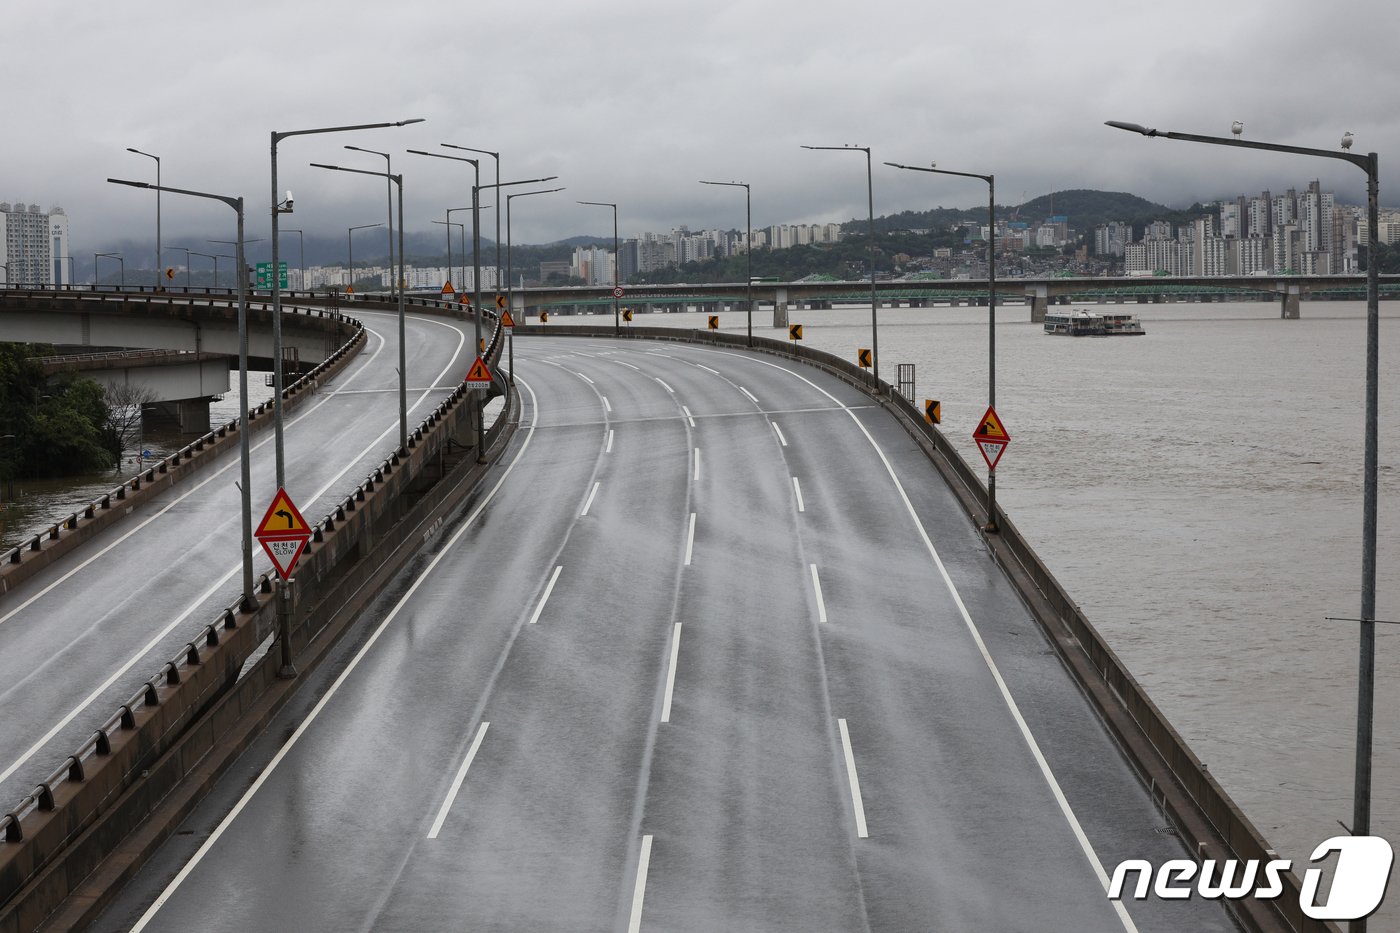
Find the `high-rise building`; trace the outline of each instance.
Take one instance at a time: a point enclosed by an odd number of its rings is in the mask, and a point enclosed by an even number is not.
[[[28,286],[46,286],[72,284],[72,261],[69,253],[68,222],[63,209],[55,206],[47,214],[36,204],[0,202],[0,241],[3,245],[4,264],[0,271],[0,281],[7,285]]]

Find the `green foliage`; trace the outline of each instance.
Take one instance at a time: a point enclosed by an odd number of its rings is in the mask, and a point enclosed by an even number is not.
[[[111,468],[115,461],[113,438],[104,430],[109,414],[102,387],[91,379],[62,379],[47,385],[40,365],[30,358],[43,352],[43,348],[20,344],[0,344],[0,435],[14,435],[0,444],[0,470],[4,477],[50,477],[81,474]]]
[[[1392,244],[1378,243],[1378,268],[1381,274],[1393,274],[1400,273],[1400,244]],[[1364,247],[1358,250],[1358,257],[1361,271],[1367,271],[1368,253]]]

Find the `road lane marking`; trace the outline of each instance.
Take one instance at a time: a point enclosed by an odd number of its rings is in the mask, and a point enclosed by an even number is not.
[[[641,925],[641,918],[651,851],[653,836],[649,834],[643,836],[628,931],[632,933],[640,933]]]
[[[489,721],[483,721],[480,726],[463,762],[456,775],[447,795],[427,836],[428,839],[436,839],[465,779],[467,772],[475,757],[489,725]]]
[[[689,528],[684,561],[684,566],[690,566],[692,561],[693,548],[696,522],[696,513],[692,512],[689,519]]]
[[[827,615],[825,606],[817,567],[815,563],[811,563],[810,569],[816,600],[818,611],[819,622],[825,624],[827,621]]]
[[[694,448],[694,481],[698,482],[700,478],[700,448]]]
[[[629,363],[619,360],[611,360],[618,364],[639,372],[641,371],[640,368]]]
[[[604,453],[610,453],[612,449],[614,436],[614,429],[608,429],[607,440]]]
[[[784,435],[776,422],[770,422],[774,429],[780,442],[781,446],[785,447],[789,445]]]
[[[870,444],[883,464],[920,536],[983,660],[1062,814],[1106,893],[1109,889],[1110,879],[1100,859],[1085,833],[989,651],[963,600],[896,473],[882,449],[851,407],[843,404],[832,394],[794,370],[765,360],[751,360],[787,373],[802,381],[843,408]],[[1126,933],[1137,933],[1137,928],[1120,900],[1113,900],[1113,906]]]
[[[682,405],[682,410],[687,420],[690,427],[694,428],[696,425],[692,414],[687,406]]]
[[[805,512],[805,504],[798,478],[794,475],[792,481],[796,497],[797,508],[798,512]]]
[[[656,381],[669,393],[674,394],[674,390],[663,380],[658,377],[654,377],[655,381]]]
[[[858,838],[868,838],[868,832],[863,805],[862,797],[846,720],[843,718],[838,720],[845,761],[848,780],[853,803],[853,807]]]
[[[718,371],[710,368],[701,364],[695,364],[700,368],[715,375],[721,375]]]
[[[535,624],[538,620],[562,570],[562,565],[558,565],[554,570],[539,602],[534,612],[528,621],[531,624]]]
[[[740,391],[748,397],[752,401],[756,404],[758,404],[758,399],[748,390],[744,386],[739,386]]]
[[[531,422],[525,439],[514,458],[493,487],[411,585],[290,737],[192,857],[140,918],[129,933],[141,933],[154,917],[205,857],[314,722],[423,583],[477,520],[504,484],[529,447],[538,423],[538,403],[534,392],[525,380],[517,378],[518,383],[530,394],[532,401]]]
[[[581,513],[581,517],[588,515],[589,510],[600,487],[600,482],[595,482],[595,483],[584,505]]]
[[[677,670],[679,641],[681,633],[682,623],[678,622],[674,624],[673,638],[662,711],[660,723],[669,723],[673,697],[675,679]]]
[[[606,412],[612,412],[612,407],[609,401],[606,396],[601,396],[604,407]]]
[[[595,385],[594,381],[581,372],[574,372],[577,376],[590,385]]]

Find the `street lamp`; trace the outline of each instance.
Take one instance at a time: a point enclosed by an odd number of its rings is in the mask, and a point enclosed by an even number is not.
[[[473,258],[474,280],[473,286],[475,295],[473,306],[474,339],[479,352],[482,339],[480,306],[479,220],[479,160],[420,150],[410,149],[408,153],[468,163],[473,167],[474,181],[472,187],[472,214],[474,253]],[[484,441],[484,428],[479,433]]]
[[[747,227],[745,251],[746,255],[746,300],[748,315],[748,334],[747,339],[748,345],[752,346],[753,339],[752,330],[752,313],[753,309],[751,257],[752,247],[752,229],[751,216],[750,187],[749,183],[710,181],[700,181],[701,184],[711,185],[740,187],[744,188],[746,195],[746,221]]]
[[[995,319],[996,297],[995,256],[995,176],[939,169],[932,163],[929,167],[913,166],[887,162],[883,164],[900,169],[980,179],[989,184],[989,224],[987,250],[989,300],[989,325],[988,348],[989,385],[988,394],[989,407],[995,407]],[[990,467],[988,472],[987,521],[983,530],[994,533],[998,531],[996,512],[995,473]]]
[[[465,244],[465,224],[462,225],[460,244],[461,266],[461,275],[458,280],[460,285],[465,285],[465,261],[466,257]],[[451,214],[460,211],[469,211],[473,208],[469,205],[465,207],[447,209],[446,214],[447,221],[451,223]]]
[[[221,201],[233,209],[237,217],[238,308],[239,354],[241,492],[243,610],[251,612],[256,605],[253,588],[252,557],[250,450],[248,415],[247,357],[248,353],[246,285],[246,265],[244,261],[244,199],[190,190],[152,186],[148,183],[108,178],[108,182],[146,189],[168,190],[173,193]],[[283,665],[290,666],[290,640],[288,631],[281,632]]]
[[[156,164],[156,241],[155,290],[161,290],[160,278],[162,253],[161,242],[161,161],[160,157],[128,146],[126,151],[153,159]]]
[[[214,277],[213,288],[217,288],[218,259],[222,257],[218,255],[192,251],[188,251],[190,255],[199,255],[204,258],[210,258],[214,264]]]
[[[119,253],[104,252],[102,253],[94,253],[94,288],[97,288],[97,259],[101,257],[117,259],[120,265],[120,283],[119,287],[124,289],[124,259]]]
[[[862,152],[866,155],[867,165],[869,214],[869,243],[870,289],[872,308],[872,341],[873,373],[878,383],[879,371],[878,327],[877,322],[877,306],[875,287],[875,233],[873,209],[873,177],[871,169],[871,147],[847,145],[843,146],[813,146],[803,145],[802,148],[812,150],[825,150]]]
[[[451,227],[457,227],[461,231],[461,235],[463,250],[463,259],[465,258],[464,254],[465,242],[465,224],[457,222],[450,222],[450,209],[447,214],[449,219],[444,221],[431,221],[436,225],[443,225],[446,227],[447,255],[447,264],[449,280],[452,274],[452,266]]]
[[[403,240],[403,175],[315,163],[311,163],[312,167],[387,178],[398,188],[399,242],[398,247],[398,306],[400,441],[399,448],[402,455],[407,455],[408,443],[406,404],[406,350],[404,292],[405,280]]]
[[[276,480],[279,488],[285,488],[285,464],[283,434],[283,393],[279,235],[280,214],[293,212],[293,200],[288,190],[286,200],[279,200],[277,161],[277,151],[280,141],[288,137],[403,126],[423,122],[421,117],[401,121],[329,127],[279,132],[271,131],[271,256],[273,313],[274,397],[274,425]]]
[[[299,229],[294,230],[289,229],[284,232],[291,233],[296,233],[299,238],[299,252],[298,283],[301,290],[307,291],[305,277],[304,252],[304,240],[303,231]]]
[[[506,254],[507,268],[507,310],[513,309],[513,291],[514,283],[513,279],[511,225],[511,200],[518,197],[523,197],[558,192],[566,189],[560,188],[521,192],[506,195],[506,216],[507,220],[506,233],[507,250]],[[509,340],[509,369],[512,382],[514,381],[513,345],[513,328]]]
[[[1363,497],[1363,537],[1357,735],[1352,835],[1368,835],[1370,831],[1372,729],[1374,696],[1375,608],[1378,482],[1378,383],[1379,379],[1378,154],[1374,152],[1363,155],[1350,153],[1351,134],[1342,138],[1342,152],[1253,141],[1237,137],[1230,138],[1161,131],[1132,123],[1106,120],[1108,126],[1148,136],[1209,144],[1296,154],[1345,161],[1360,168],[1367,176],[1367,317],[1365,421]],[[1351,922],[1351,929],[1365,931],[1365,919]]]
[[[499,199],[495,206],[495,232],[496,254],[495,276],[498,290],[501,270],[501,221]],[[464,151],[470,151],[491,156],[494,161],[494,169],[495,181],[499,186],[500,178],[500,153],[492,151],[450,144],[440,144],[444,147]]]
[[[381,223],[353,226],[349,227],[347,236],[348,242],[348,291],[353,293],[354,289],[353,242],[353,231],[360,229],[366,229],[375,228],[385,225]],[[391,252],[390,268],[393,275],[392,253]]]
[[[620,261],[618,238],[617,203],[608,202],[577,201],[580,205],[605,206],[612,208],[614,225],[613,278],[613,299],[615,322],[615,335],[620,337],[620,319],[618,289],[618,277]]]
[[[391,178],[386,177],[386,187],[388,227],[387,233],[389,242],[388,263],[392,274],[395,253],[394,246],[393,203],[393,183]],[[386,173],[392,173],[392,162],[390,153],[367,149],[347,144],[344,149],[382,156],[386,159]]]
[[[223,245],[237,245],[237,241],[229,241],[225,240],[209,239],[207,242]],[[220,257],[215,257],[215,278],[214,287],[217,288],[217,258],[223,258],[230,259],[235,257],[224,255]],[[243,241],[244,246],[250,243],[260,242],[264,239],[259,237],[257,238],[245,238]],[[242,282],[243,273],[240,269],[237,273],[236,285]]]

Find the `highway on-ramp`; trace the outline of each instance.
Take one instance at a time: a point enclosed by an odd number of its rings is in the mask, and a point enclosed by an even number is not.
[[[15,805],[71,753],[201,628],[237,599],[241,589],[239,461],[236,444],[218,460],[142,506],[80,548],[0,597],[0,813]],[[367,344],[343,372],[286,413],[285,448],[288,491],[309,521],[316,521],[393,451],[398,442],[397,316],[355,309],[370,333]],[[474,358],[470,323],[414,314],[407,317],[410,427],[454,388]],[[252,435],[252,497],[255,522],[276,491],[271,429]],[[257,548],[255,574],[271,566]]]
[[[1106,872],[1127,857],[1160,861],[1187,855],[988,552],[971,522],[901,427],[866,396],[821,372],[781,358],[659,342],[530,337],[515,348],[523,421],[508,449],[453,523],[447,524],[213,792],[100,918],[97,930],[362,930],[1231,931],[1223,909],[1200,899],[1116,904],[1105,897]]]

